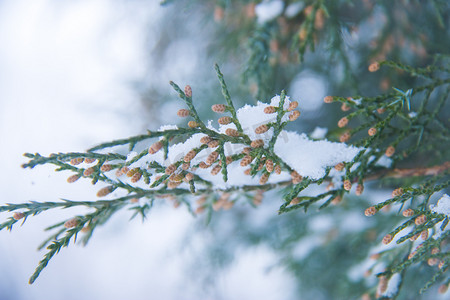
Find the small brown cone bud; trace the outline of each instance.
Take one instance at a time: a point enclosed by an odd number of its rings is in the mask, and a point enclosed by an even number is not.
[[[292,171],[291,174],[291,176],[293,184],[297,184],[301,182],[303,178],[302,177],[302,176],[295,171]]]
[[[356,188],[355,194],[358,196],[362,194],[364,190],[364,186],[362,184],[358,184]]]
[[[207,198],[205,197],[207,196],[202,196],[196,200],[196,204],[200,206],[201,206],[206,203]]]
[[[251,147],[254,148],[259,148],[264,146],[264,141],[262,139],[258,139],[251,142]]]
[[[350,132],[346,131],[348,132],[344,132],[340,137],[340,139],[339,137],[340,142],[344,143],[348,141],[351,137],[351,136]]]
[[[266,132],[270,129],[269,128],[266,124],[264,124],[259,126],[255,129],[255,133],[257,134],[261,134]]]
[[[177,115],[180,117],[188,117],[190,115],[190,111],[186,109],[180,109],[179,111],[178,109]]]
[[[430,258],[427,260],[427,264],[430,266],[436,266],[434,265],[438,264],[439,260],[436,258]]]
[[[388,278],[387,280],[386,276],[380,276],[379,279],[378,287],[378,291],[382,294],[385,292],[386,292],[387,287],[388,283]]]
[[[369,294],[368,293],[364,293],[361,297],[361,300],[371,300],[371,298]]]
[[[257,169],[257,171],[259,171],[263,169],[264,165],[264,163],[260,163]]]
[[[336,205],[337,205],[342,201],[342,197],[339,195],[334,198],[333,199],[331,202],[331,204]]]
[[[169,181],[167,185],[168,188],[172,189],[178,187],[182,182]]]
[[[343,183],[343,187],[346,191],[350,191],[352,186],[352,184],[350,180],[345,180]]]
[[[188,182],[189,181],[193,180],[194,176],[195,175],[191,173],[187,173],[185,176],[185,178]]]
[[[262,185],[267,183],[269,176],[269,174],[268,173],[264,173],[260,178],[259,184],[260,183]]]
[[[154,154],[160,150],[163,146],[163,143],[160,141],[159,141],[155,143],[149,148],[149,154]]]
[[[431,254],[434,254],[432,255],[439,253],[440,251],[440,249],[436,247],[431,250]]]
[[[338,122],[338,127],[342,128],[346,126],[347,125],[349,121],[347,117],[345,117],[341,118]]]
[[[230,124],[232,121],[231,117],[227,116],[223,116],[225,117],[222,117],[218,119],[218,123],[224,125]]]
[[[426,228],[423,232],[422,230],[420,237],[421,235],[422,240],[424,240],[428,239],[428,231]]]
[[[139,198],[131,198],[130,201],[130,203],[136,204],[134,203],[139,203]]]
[[[384,237],[382,241],[382,243],[386,245],[390,243],[393,239],[393,236],[389,234],[388,234],[385,236]]]
[[[213,169],[212,167],[211,173],[212,175],[216,175],[221,171],[221,167],[220,165],[216,165]]]
[[[202,161],[199,163],[199,167],[203,169],[205,169],[209,167],[209,165]]]
[[[88,164],[92,163],[97,159],[93,158],[85,158],[84,162]]]
[[[399,188],[395,189],[392,193],[392,197],[396,197],[402,195],[404,192],[402,188]]]
[[[209,148],[215,148],[219,146],[219,141],[217,140],[212,140],[207,144]]]
[[[276,165],[274,169],[276,174],[279,174],[277,175],[281,174],[281,166],[280,165]]]
[[[265,114],[272,114],[276,112],[276,107],[272,106],[269,106],[265,108],[264,111]]]
[[[97,192],[97,197],[103,197],[111,193],[113,190],[111,186],[106,186],[108,187],[105,187],[101,189]]]
[[[80,230],[80,232],[85,233],[89,232],[91,229],[92,228],[88,225],[84,227]]]
[[[176,182],[180,182],[184,179],[184,175],[181,173],[175,174],[177,173],[173,173],[169,178],[170,181]]]
[[[439,265],[438,263],[438,268],[441,269],[445,266],[446,262],[445,264],[445,261],[440,261]]]
[[[266,160],[265,164],[267,172],[271,173],[273,171],[274,167],[273,161],[271,159],[267,159],[269,160]]]
[[[386,149],[385,154],[387,157],[391,157],[395,152],[395,148],[392,146],[390,146]]]
[[[378,114],[383,114],[386,110],[386,108],[378,108],[377,111]]]
[[[263,197],[263,192],[261,191],[257,191],[255,195],[254,194],[253,204],[256,206],[260,205],[262,203]]]
[[[138,171],[139,173],[139,168],[134,168],[130,170],[126,173],[127,177],[133,177]]]
[[[333,102],[333,97],[331,96],[327,96],[324,98],[324,102],[328,104]]]
[[[101,166],[100,169],[102,172],[107,172],[111,170],[112,168],[113,167],[109,164],[105,164]]]
[[[138,182],[141,178],[142,176],[141,172],[136,172],[131,178],[131,182],[134,183]]]
[[[190,121],[189,120],[188,125],[190,128],[194,128],[199,127],[199,123],[198,123],[194,121]]]
[[[223,204],[222,208],[225,210],[228,210],[232,208],[234,204],[234,202],[229,201],[225,201]]]
[[[244,167],[248,165],[252,162],[253,158],[249,155],[247,155],[243,157],[240,163],[241,166]]]
[[[24,218],[25,214],[21,212],[15,212],[13,215],[13,219],[15,220],[19,220],[23,218]]]
[[[374,207],[372,206],[368,208],[365,211],[365,216],[372,216],[376,214],[377,213],[377,209]]]
[[[184,157],[183,161],[187,163],[189,162],[196,156],[197,152],[194,150],[190,150]]]
[[[416,234],[411,237],[410,236],[410,241],[414,241],[417,240],[420,235],[420,233],[418,233]]]
[[[341,163],[338,163],[337,166],[336,164],[334,168],[338,171],[342,171],[344,169],[345,165],[342,161]]]
[[[225,134],[229,136],[236,137],[238,137],[240,135],[238,131],[234,129],[230,128],[228,128],[227,130],[226,128]]]
[[[200,141],[202,144],[208,144],[212,139],[212,138],[208,136],[205,136],[201,138]]]
[[[184,91],[187,98],[191,98],[192,96],[192,90],[191,86],[187,85],[186,84]]]
[[[219,155],[220,154],[216,151],[213,152],[207,157],[206,162],[208,165],[212,165],[217,159]]]
[[[92,175],[95,171],[96,170],[92,167],[85,169],[83,173],[84,176],[88,176]]]
[[[225,163],[227,164],[225,165],[228,165],[232,163],[233,161],[232,157],[231,156],[227,156],[226,159]],[[220,166],[222,166],[222,160],[220,160],[219,163]]]
[[[297,198],[293,198],[290,202],[290,205],[296,205],[300,203],[301,202],[300,198],[296,197]]]
[[[252,150],[252,148],[250,147],[245,147],[242,152],[244,154],[249,154]]]
[[[369,129],[368,132],[369,136],[373,136],[377,133],[377,129],[373,127]]]
[[[326,190],[327,191],[329,191],[333,189],[334,187],[334,186],[333,182],[331,182],[327,185]]]
[[[76,174],[74,174],[67,178],[67,182],[70,183],[72,183],[76,181],[80,178],[80,176]]]
[[[204,212],[205,211],[205,207],[203,206],[199,206],[195,211],[196,214],[200,214]]]
[[[375,253],[371,255],[370,258],[370,259],[374,260],[378,260],[381,256],[380,253]]]
[[[426,216],[422,214],[423,215],[418,216],[415,220],[415,224],[419,226],[420,225],[424,224],[427,220],[427,217]]]
[[[448,284],[443,284],[438,288],[438,292],[441,294],[443,294],[447,292],[448,288]]]
[[[351,109],[351,108],[347,103],[343,103],[341,106],[341,110],[345,112]]]
[[[76,227],[79,223],[80,222],[78,218],[73,218],[69,220],[64,223],[64,227],[68,229],[71,228]]]
[[[224,9],[222,7],[218,6],[216,6],[214,10],[214,20],[215,22],[219,22],[223,20],[224,16]]]
[[[247,169],[244,171],[245,176],[246,175],[250,175],[251,173],[251,168]]]
[[[375,63],[370,64],[368,68],[369,72],[375,72],[379,70],[380,66],[378,62],[373,62]]]
[[[412,209],[405,209],[407,210],[403,211],[402,215],[405,217],[410,217],[414,215],[414,210]]]
[[[120,170],[122,174],[126,174],[130,171],[128,167],[126,166],[125,166],[120,169]]]
[[[85,158],[73,158],[75,159],[71,159],[70,164],[73,165],[77,165],[83,163],[84,159]]]
[[[296,101],[294,101],[290,103],[288,109],[288,111],[291,111],[297,108],[298,106],[298,102]]]
[[[214,112],[218,113],[222,113],[226,111],[226,106],[223,104],[213,104],[211,108]]]
[[[222,208],[224,203],[222,203],[224,202],[219,200],[217,201],[216,202],[212,204],[212,207],[214,211],[218,211]]]
[[[408,256],[408,259],[411,259],[416,255],[417,251],[415,251],[411,252]]]
[[[300,111],[296,110],[292,112],[289,116],[289,120],[291,121],[295,121],[300,115]]]
[[[177,168],[177,166],[173,164],[171,165],[170,165],[165,169],[165,173],[166,175],[170,175],[170,174],[174,173]]]

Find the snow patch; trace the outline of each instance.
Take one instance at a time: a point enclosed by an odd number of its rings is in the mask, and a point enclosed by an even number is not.
[[[312,141],[303,133],[299,135],[295,132],[286,131],[282,131],[275,145],[274,152],[280,157],[292,168],[301,175],[313,179],[318,179],[324,176],[326,172],[326,168],[333,166],[341,162],[348,162],[353,160],[353,159],[361,149],[356,147],[347,145],[343,143],[330,142],[326,140],[316,141]]]
[[[433,212],[440,214],[444,214],[448,216],[450,216],[450,196],[446,194],[444,194],[438,201],[436,205],[430,205],[430,210]]]
[[[312,133],[310,135],[311,138],[316,139],[323,139],[325,138],[328,131],[328,128],[316,127]]]
[[[283,10],[284,4],[284,2],[280,0],[274,0],[270,1],[265,1],[255,6],[255,12],[257,17],[258,23],[262,24],[263,23],[267,22],[275,18],[281,14]]]

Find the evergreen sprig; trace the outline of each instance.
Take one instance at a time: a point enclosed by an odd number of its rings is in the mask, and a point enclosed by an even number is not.
[[[426,155],[434,151],[433,147],[442,143],[448,143],[448,127],[436,116],[448,98],[450,79],[443,78],[444,68],[413,68],[391,62],[381,62],[375,68],[385,65],[426,78],[429,82],[424,86],[405,89],[396,88],[395,92],[374,97],[355,96],[347,98],[327,96],[324,100],[329,103],[340,103],[344,112],[353,110],[339,121],[338,126],[347,130],[337,138],[332,131],[330,137],[361,148],[352,161],[340,163],[334,167],[338,173],[333,175],[331,166],[327,167],[323,176],[317,179],[301,176],[274,150],[276,142],[285,126],[301,114],[295,109],[299,103],[288,102],[286,93],[282,91],[277,106],[269,106],[266,113],[276,113],[276,118],[263,125],[263,132],[273,128],[273,134],[266,146],[262,140],[252,140],[240,122],[222,73],[217,64],[215,68],[226,104],[216,104],[211,107],[214,112],[232,114],[218,119],[220,124],[233,124],[237,129],[229,128],[223,133],[206,125],[197,113],[190,85],[183,90],[174,83],[170,83],[188,108],[178,111],[179,116],[192,118],[187,127],[155,131],[98,145],[83,153],[64,153],[52,154],[47,157],[37,154],[24,154],[30,161],[22,166],[30,169],[40,165],[52,164],[57,167],[56,171],[66,171],[74,173],[67,179],[71,183],[81,178],[90,179],[94,185],[100,182],[108,185],[98,190],[97,197],[112,197],[108,200],[78,201],[62,199],[58,202],[35,202],[0,205],[0,213],[15,212],[0,227],[11,230],[18,221],[51,209],[83,207],[90,211],[46,228],[55,231],[39,248],[47,247],[47,252],[29,281],[33,283],[52,258],[80,234],[84,234],[83,243],[87,243],[96,227],[107,222],[112,215],[119,210],[127,208],[133,213],[132,218],[139,215],[144,219],[157,199],[172,199],[175,206],[184,205],[194,216],[207,210],[209,219],[214,210],[229,209],[242,198],[253,199],[253,205],[259,205],[262,192],[275,189],[284,190],[283,203],[278,210],[279,214],[291,212],[302,207],[305,212],[312,207],[322,209],[332,204],[337,205],[350,191],[353,184],[357,182],[356,195],[362,195],[365,182],[385,178],[421,178],[422,185],[404,185],[393,192],[392,198],[368,208],[364,214],[371,216],[383,208],[398,204],[402,206],[410,203],[409,219],[389,232],[382,241],[388,244],[404,230],[412,227],[411,231],[398,239],[396,243],[401,244],[426,231],[437,231],[436,227],[442,221],[440,230],[445,232],[438,237],[427,239],[410,259],[404,254],[406,247],[392,250],[393,256],[383,255],[382,259],[390,259],[388,270],[378,275],[389,277],[396,273],[406,272],[411,264],[440,260],[442,267],[425,287],[426,289],[446,272],[448,261],[448,249],[432,250],[448,239],[448,231],[444,231],[448,222],[448,216],[432,212],[427,205],[431,196],[447,188],[450,184],[450,163],[439,157],[429,161],[424,161],[424,165],[413,169],[401,169],[394,167],[409,155]],[[228,165],[237,161],[244,167],[249,165],[248,176],[260,177],[260,184],[254,185],[216,187],[213,180],[206,179],[195,172],[198,168],[209,169],[214,176],[221,172],[225,184],[229,178]],[[202,145],[193,147],[169,162],[169,150],[180,140],[185,141],[197,134],[202,134]],[[303,192],[312,185],[319,186],[325,182],[329,183],[328,189],[313,196]],[[289,173],[293,179],[272,183],[266,183],[273,173]],[[227,144],[243,147],[243,151],[227,156],[225,150]],[[196,163],[191,163],[195,157],[208,150],[210,154]],[[429,143],[425,154],[415,151],[424,143]],[[163,151],[164,161],[146,159],[157,156]],[[379,163],[383,159],[391,160],[389,165]],[[431,100],[431,94],[437,94],[437,100]],[[127,145],[130,151],[124,151],[122,146]],[[150,139],[154,140],[152,146],[147,145]],[[413,205],[413,200],[417,200],[419,204]],[[124,174],[128,179],[120,179]],[[195,199],[197,208],[193,209]]]

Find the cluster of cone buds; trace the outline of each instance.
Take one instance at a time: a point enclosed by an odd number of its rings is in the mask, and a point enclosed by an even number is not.
[[[78,165],[84,162],[84,163],[89,164],[90,164],[97,160],[94,158],[89,158],[77,157],[79,158],[74,158],[70,160],[70,164],[73,165]]]
[[[234,203],[235,202],[229,201],[229,194],[225,193],[223,193],[218,200],[214,203],[212,205],[213,210],[217,211],[221,209],[227,210],[231,209]]]
[[[292,113],[289,114],[289,120],[291,121],[295,121],[300,115],[300,111],[296,110],[295,110],[298,106],[298,102],[296,101],[292,101],[289,105],[287,111]],[[272,106],[268,106],[264,109],[264,113],[269,114],[277,113],[279,109],[278,107]]]
[[[141,179],[142,175],[141,170],[138,168],[134,168],[130,170],[126,173],[126,176],[131,178],[131,182],[134,183],[138,182]]]

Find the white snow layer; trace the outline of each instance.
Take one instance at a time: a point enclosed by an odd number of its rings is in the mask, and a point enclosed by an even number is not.
[[[360,149],[343,143],[330,142],[325,140],[315,141],[309,139],[305,133],[300,134],[283,130],[278,137],[274,147],[274,152],[293,169],[303,176],[313,179],[318,179],[324,176],[327,167],[333,166],[340,162],[346,162],[351,161]],[[274,96],[270,104],[258,102],[255,106],[247,105],[235,112],[245,134],[249,136],[251,140],[262,139],[267,147],[273,135],[273,128],[262,134],[256,134],[255,130],[258,126],[276,121],[277,114],[266,114],[263,109],[270,105],[279,106],[280,96]],[[255,185],[259,183],[259,176],[252,177],[244,174],[244,170],[249,167],[241,167],[239,160],[227,165],[228,181],[224,182],[221,174],[211,175],[211,169],[198,169],[192,172],[206,180],[210,181],[218,188],[227,188],[233,186]],[[164,158],[162,149],[153,155],[148,155],[135,163],[130,167],[145,167],[148,162],[154,161],[166,167],[182,159],[192,149],[201,146],[200,140],[205,134],[198,133],[193,135],[184,142],[172,145],[168,149],[168,159]],[[245,145],[225,143],[224,148],[225,156],[241,153]],[[191,162],[191,165],[195,165],[205,160],[214,149],[208,148],[199,152]],[[267,183],[275,183],[291,179],[287,172],[283,172],[279,175],[272,173]],[[229,128],[236,128],[234,124],[220,125],[218,130],[214,128],[210,120],[207,127],[222,134]],[[171,125],[159,128],[159,130],[176,129],[176,126]],[[288,108],[291,101],[286,96],[284,105],[284,109]],[[289,112],[282,118],[283,122],[288,120]],[[128,160],[132,159],[137,153],[130,154]]]
[[[315,141],[310,140],[304,133],[299,135],[295,132],[286,131],[282,131],[275,145],[275,153],[284,160],[287,164],[301,175],[313,179],[318,179],[324,176],[326,167],[334,166],[340,162],[350,162],[361,149],[341,143],[330,142],[325,140]]]
[[[431,211],[440,214],[444,214],[448,216],[450,216],[450,196],[446,194],[444,194],[438,201],[436,205],[430,205],[430,207]]]
[[[311,138],[316,139],[323,139],[325,138],[328,131],[328,128],[316,127],[310,135]]]
[[[255,12],[259,23],[264,23],[273,19],[280,15],[282,13],[284,5],[284,2],[280,0],[274,0],[270,1],[265,1],[255,6]]]

